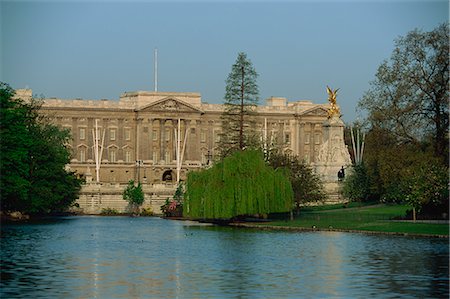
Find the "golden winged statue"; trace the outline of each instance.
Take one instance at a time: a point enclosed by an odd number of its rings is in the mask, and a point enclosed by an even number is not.
[[[330,118],[336,115],[339,117],[341,116],[340,110],[336,103],[336,98],[339,88],[333,91],[330,87],[327,86],[328,100],[329,101],[331,106],[328,110],[328,118]]]

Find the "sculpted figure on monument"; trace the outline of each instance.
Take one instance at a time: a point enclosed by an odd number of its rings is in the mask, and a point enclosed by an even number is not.
[[[337,91],[338,93],[339,88],[333,91],[330,87],[327,86],[328,100],[329,101],[331,106],[328,110],[328,118],[330,118],[336,115],[339,117],[341,116],[339,107],[337,106],[336,101]]]

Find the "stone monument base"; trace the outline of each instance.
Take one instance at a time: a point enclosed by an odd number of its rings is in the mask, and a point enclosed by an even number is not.
[[[324,187],[325,191],[327,194],[327,198],[325,202],[325,204],[334,204],[345,203],[349,201],[343,197],[341,192],[342,188],[342,183],[337,181],[333,182],[324,182]]]

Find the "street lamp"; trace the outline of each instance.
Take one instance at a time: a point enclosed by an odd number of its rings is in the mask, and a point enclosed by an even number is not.
[[[205,165],[209,165],[210,163],[210,159],[211,161],[212,156],[210,152],[210,151],[209,149],[206,156],[207,160],[207,164]]]
[[[145,185],[147,183],[146,170],[145,164],[144,166],[144,177],[143,177]]]
[[[140,183],[140,167],[144,165],[144,162],[141,160],[136,160],[137,175],[138,179],[138,183]]]

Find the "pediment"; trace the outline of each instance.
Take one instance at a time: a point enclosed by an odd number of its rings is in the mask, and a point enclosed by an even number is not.
[[[189,113],[198,113],[202,114],[205,112],[200,109],[188,103],[173,97],[168,97],[149,104],[139,109],[139,112],[173,112],[180,113],[178,112]]]
[[[298,115],[301,116],[328,116],[328,112],[326,108],[322,107],[314,107],[312,108],[311,108],[299,113]]]

